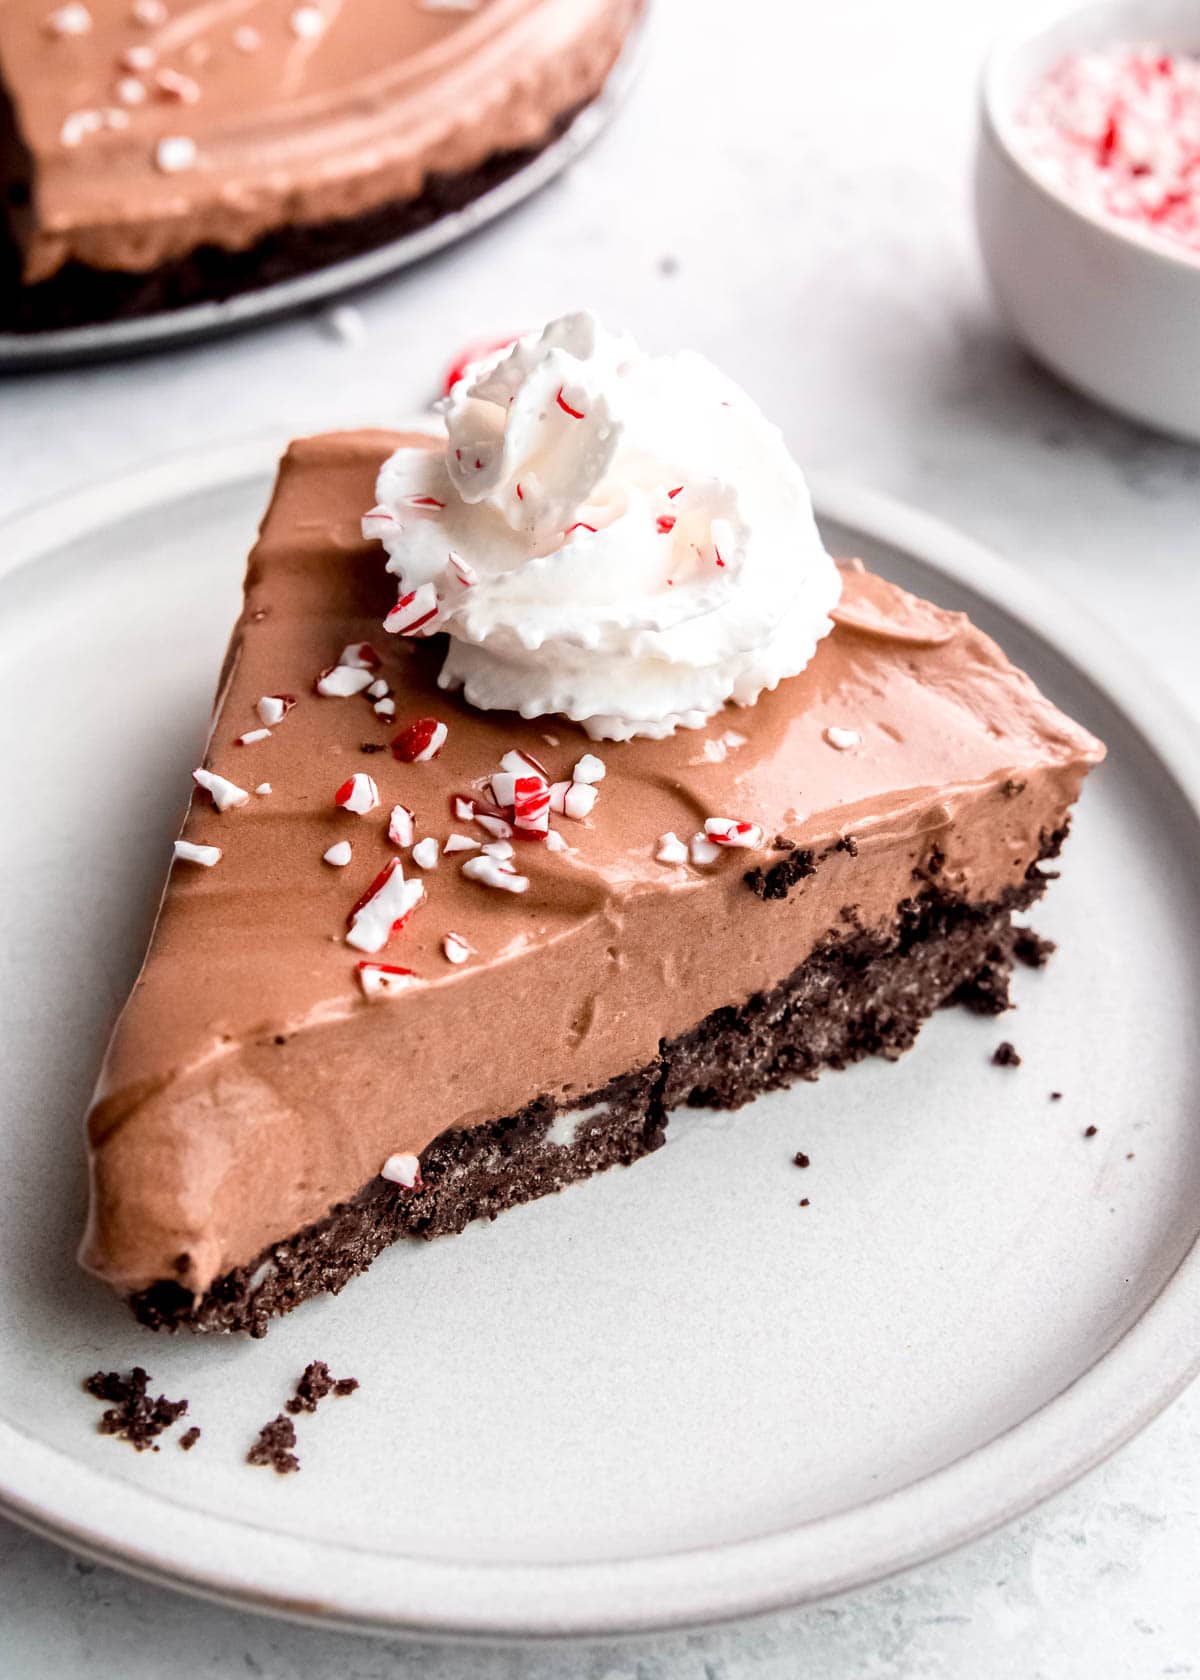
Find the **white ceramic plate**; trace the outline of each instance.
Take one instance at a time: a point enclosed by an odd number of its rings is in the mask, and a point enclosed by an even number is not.
[[[615,1633],[745,1614],[824,1595],[929,1557],[1018,1514],[1118,1446],[1181,1389],[1200,1353],[1200,1061],[1194,1029],[1200,974],[1198,764],[1183,757],[1177,719],[1103,635],[1022,574],[927,518],[859,491],[817,487],[830,541],[951,606],[967,607],[1068,708],[1108,739],[1111,757],[1085,793],[1063,873],[1034,921],[1062,947],[1047,970],[1018,978],[1019,1013],[997,1022],[947,1011],[897,1066],[874,1061],[728,1114],[684,1113],[656,1156],[443,1242],[394,1248],[339,1299],[309,1303],[260,1342],[154,1338],[72,1263],[84,1197],[78,1127],[105,1038],[140,959],[239,591],[243,554],[268,488],[270,450],[258,445],[169,465],[21,518],[0,542],[0,707],[6,741],[0,908],[0,1503],[16,1518],[81,1550],[144,1575],[256,1608],[366,1628],[458,1634]],[[163,1392],[189,1396],[200,1446],[140,1456],[98,1433],[85,1373],[144,1362]],[[301,1421],[302,1474],[284,1479],[244,1465],[246,1447],[312,1357],[361,1380],[361,1392]],[[990,1065],[1002,1036],[1022,1052],[1017,1071]]]
[[[570,165],[592,144],[618,109],[640,70],[648,30],[650,0],[630,35],[599,96],[580,112],[561,136],[513,174],[460,209],[396,240],[304,274],[228,298],[109,322],[31,333],[0,333],[0,374],[93,363],[219,337],[343,297],[412,265],[479,230],[536,193]]]

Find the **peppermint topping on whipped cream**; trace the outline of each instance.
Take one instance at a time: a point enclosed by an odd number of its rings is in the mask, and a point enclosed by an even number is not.
[[[450,643],[439,681],[482,709],[511,709],[528,718],[558,712],[581,724],[593,739],[659,738],[702,725],[729,701],[743,706],[805,667],[826,632],[841,589],[839,572],[819,539],[805,482],[778,432],[740,389],[696,353],[646,356],[627,337],[610,334],[587,312],[564,317],[467,370],[442,403],[448,434],[445,450],[401,448],[384,465],[363,534],[383,540],[403,604],[387,627],[404,634],[449,633]]]

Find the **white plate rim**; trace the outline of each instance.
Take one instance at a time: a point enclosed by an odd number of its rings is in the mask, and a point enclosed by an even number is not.
[[[653,0],[645,1],[599,94],[582,108],[561,134],[521,167],[467,204],[402,237],[260,288],[235,293],[227,299],[207,301],[129,318],[33,332],[0,332],[0,376],[85,365],[189,345],[241,331],[341,298],[399,273],[484,228],[537,193],[571,165],[593,144],[616,114],[636,80],[645,59]]]
[[[930,1560],[1013,1520],[1084,1474],[1150,1423],[1200,1371],[1200,1243],[1195,1243],[1143,1314],[1098,1361],[1029,1417],[952,1463],[880,1498],[776,1534],[716,1546],[607,1563],[500,1565],[381,1557],[347,1544],[280,1535],[225,1516],[181,1509],[154,1491],[122,1486],[116,1499],[113,1479],[0,1419],[0,1512],[72,1550],[149,1580],[245,1609],[347,1630],[455,1639],[610,1637],[744,1618],[822,1599]],[[1179,704],[1108,629],[1035,578],[938,519],[887,495],[823,475],[810,475],[818,515],[914,556],[1009,615],[1094,684],[1138,729],[1200,826],[1200,747],[1179,726]],[[264,476],[274,467],[281,440],[261,437],[162,460],[102,485],[56,498],[0,524],[0,578],[54,547],[179,498]],[[198,1549],[221,1563],[196,1564]]]

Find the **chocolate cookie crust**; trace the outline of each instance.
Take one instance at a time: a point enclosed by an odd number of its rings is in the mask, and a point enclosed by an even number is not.
[[[655,1061],[564,1105],[546,1097],[485,1126],[445,1132],[421,1155],[419,1187],[409,1192],[378,1177],[322,1219],[264,1250],[251,1265],[228,1271],[200,1298],[165,1280],[129,1299],[136,1317],[153,1329],[266,1333],[271,1318],[322,1292],[336,1293],[401,1236],[429,1238],[459,1232],[473,1219],[488,1218],[619,1163],[628,1165],[662,1145],[670,1111],[683,1106],[739,1107],[762,1093],[875,1054],[893,1061],[915,1041],[921,1025],[937,1008],[956,1003],[990,1015],[1008,1007],[1008,983],[1014,961],[1029,961],[1027,931],[1013,925],[1012,914],[1039,899],[1050,877],[1034,863],[1021,884],[990,903],[970,903],[929,879],[899,906],[888,930],[863,931],[847,910],[844,930],[833,932],[789,977],[739,1007],[718,1009],[686,1034],[663,1044]],[[1066,828],[1042,839],[1038,861],[1058,855]],[[582,1116],[572,1130],[566,1116]]]
[[[361,254],[422,229],[474,201],[518,172],[560,137],[589,102],[585,101],[560,115],[538,145],[495,153],[473,169],[453,174],[432,174],[418,196],[384,205],[358,216],[320,224],[281,227],[243,251],[205,245],[176,260],[142,273],[98,269],[71,261],[50,278],[30,286],[22,285],[20,252],[6,225],[0,225],[0,331],[33,333],[129,319],[216,301],[263,288]],[[14,208],[29,202],[28,165],[19,161],[9,114],[4,145],[0,145],[0,187]],[[0,115],[0,136],[7,125]]]

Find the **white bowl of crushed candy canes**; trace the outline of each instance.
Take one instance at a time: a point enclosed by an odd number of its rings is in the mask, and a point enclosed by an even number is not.
[[[1089,395],[1137,421],[1200,442],[1200,7],[1195,0],[1125,0],[1048,14],[1043,5],[1036,24],[1013,31],[994,47],[984,68],[976,175],[976,218],[982,253],[999,308],[1017,337],[1043,364]]]

